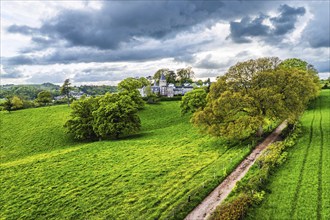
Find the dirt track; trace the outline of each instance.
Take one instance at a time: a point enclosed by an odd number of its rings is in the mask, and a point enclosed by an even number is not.
[[[284,121],[260,144],[252,151],[250,155],[246,157],[228,177],[217,187],[213,191],[191,212],[186,216],[185,220],[198,220],[207,219],[209,216],[222,201],[227,197],[234,187],[239,180],[243,178],[250,168],[254,163],[261,153],[266,147],[277,139],[279,135],[287,125],[287,121]]]

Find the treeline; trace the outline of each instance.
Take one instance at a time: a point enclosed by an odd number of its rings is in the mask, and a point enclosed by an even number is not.
[[[91,86],[87,85],[77,86],[70,86],[69,93],[64,95],[61,89],[63,87],[49,83],[45,83],[40,85],[5,85],[1,86],[0,95],[0,99],[2,99],[0,103],[0,110],[12,111],[29,108],[40,107],[42,106],[69,103],[76,99],[80,99],[81,95],[90,96],[94,96],[103,95],[108,92],[113,93],[117,91],[117,86],[100,85],[102,86]],[[80,94],[78,96],[74,94]]]
[[[4,99],[4,98],[16,96],[23,100],[32,100],[36,99],[38,94],[42,91],[49,91],[52,95],[53,96],[59,96],[60,94],[60,86],[49,83],[43,83],[45,84],[35,85],[3,85],[1,86],[0,95],[0,99]]]
[[[3,85],[1,86],[0,95],[0,99],[6,99],[4,98],[16,96],[23,100],[35,100],[40,92],[43,91],[48,91],[51,93],[52,97],[60,96],[61,95],[60,90],[60,86],[52,84],[53,83],[43,83],[45,84],[27,85]],[[102,85],[99,86],[95,85],[82,85],[80,86],[76,86],[72,87],[72,91],[75,92],[83,92],[84,94],[93,96],[98,95],[103,95],[108,92],[114,92],[118,91],[116,86]]]

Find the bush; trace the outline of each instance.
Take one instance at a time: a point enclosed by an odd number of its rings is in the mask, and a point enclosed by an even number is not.
[[[72,103],[72,108],[71,119],[66,122],[64,126],[67,128],[67,132],[73,135],[75,139],[84,140],[88,140],[111,138],[115,138],[117,139],[121,136],[131,134],[139,131],[141,124],[140,119],[137,114],[138,106],[134,100],[130,96],[123,93],[115,94],[108,93],[104,96],[95,98],[83,98]]]
[[[245,215],[247,210],[252,203],[253,201],[249,195],[242,193],[235,198],[231,201],[227,203],[225,203],[221,205],[217,209],[213,216],[210,218],[213,220],[235,220],[242,219]]]
[[[179,96],[169,97],[159,97],[159,100],[162,101],[181,101],[183,96],[177,95]]]

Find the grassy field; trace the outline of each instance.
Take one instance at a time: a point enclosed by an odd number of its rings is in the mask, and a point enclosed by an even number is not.
[[[0,141],[1,164],[0,215],[2,219],[16,219],[20,218],[35,219],[61,219],[65,218],[80,219],[163,219],[182,218],[208,194],[250,151],[249,147],[229,147],[219,140],[200,134],[190,125],[188,116],[180,117],[179,102],[164,102],[159,105],[149,105],[140,113],[143,128],[140,134],[123,140],[79,143],[74,141],[64,132],[63,125],[69,115],[70,110],[66,105],[23,110],[10,113],[1,112]]]
[[[284,164],[281,168],[271,179],[271,183],[269,187],[271,194],[268,194],[261,206],[253,210],[249,215],[248,219],[330,219],[330,126],[330,90],[323,90],[320,97],[314,103],[310,109],[306,111],[301,120],[303,127],[303,135],[298,142],[289,152],[288,162]]]

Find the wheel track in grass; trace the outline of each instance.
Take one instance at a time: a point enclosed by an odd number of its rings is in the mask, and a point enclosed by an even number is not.
[[[296,189],[294,195],[291,208],[290,216],[293,217],[296,211],[297,203],[300,190],[302,182],[303,176],[304,171],[305,169],[307,158],[311,144],[313,136],[313,128],[315,117],[315,105],[314,103],[313,110],[313,117],[310,124],[310,130],[309,141],[307,147],[305,151],[304,156],[302,163],[302,166],[300,170],[299,177]]]
[[[218,155],[218,157],[209,163],[202,167],[193,174],[192,175],[192,176],[185,180],[182,180],[179,182],[182,183],[182,181],[185,181],[186,183],[190,182],[193,178],[202,172],[202,171],[207,169],[214,164],[220,159],[224,156],[226,156],[229,151],[233,149],[231,148],[229,148],[225,150],[225,151]],[[169,188],[160,196],[156,202],[160,201],[166,197],[172,194],[176,194],[173,190],[172,188]],[[162,211],[162,212],[166,212],[167,210],[171,208],[171,204],[167,205],[169,206],[163,208]],[[178,198],[174,200],[177,200],[183,196],[181,195],[174,195],[173,198]]]
[[[319,158],[318,171],[318,196],[317,213],[317,218],[318,220],[322,219],[322,172],[323,154],[323,139],[324,133],[323,135],[322,120],[322,97],[320,96],[319,100],[320,117],[320,121],[319,125],[321,137],[320,154]]]

